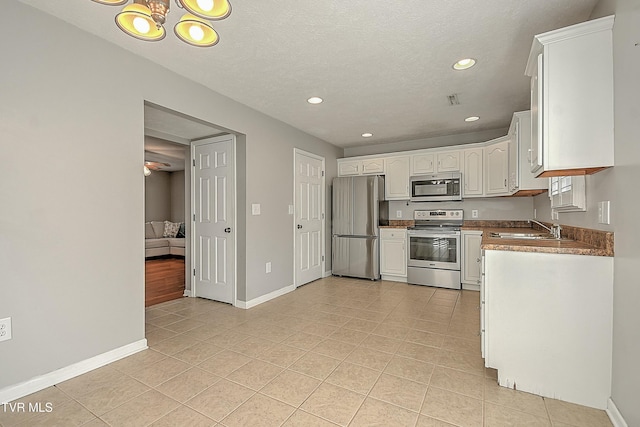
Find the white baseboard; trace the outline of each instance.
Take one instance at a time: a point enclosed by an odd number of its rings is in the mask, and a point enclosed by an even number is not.
[[[480,285],[474,284],[467,284],[463,283],[462,286],[462,288],[463,290],[478,291],[479,293],[480,289]]]
[[[296,289],[296,285],[290,285],[285,287],[256,298],[249,301],[237,301],[237,307],[239,308],[248,309],[273,299],[290,292]]]
[[[614,427],[628,427],[628,425],[619,411],[615,404],[611,398],[609,398],[608,401],[606,412],[610,420]]]
[[[327,270],[329,271],[325,271],[322,277],[324,278],[328,277],[332,275],[332,270]]]
[[[17,384],[0,389],[0,403],[6,403],[33,393],[93,370],[148,348],[146,338],[109,351],[79,362]]]
[[[185,297],[192,297],[193,295],[192,296],[192,291],[189,289],[185,289],[183,295]]]

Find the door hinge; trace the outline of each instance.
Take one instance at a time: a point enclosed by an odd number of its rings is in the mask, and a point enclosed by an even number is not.
[[[196,165],[196,161],[197,160],[193,159],[192,163],[195,168]]]
[[[323,171],[325,170],[321,171],[321,176],[323,176],[324,178],[325,174],[325,171]]]
[[[325,256],[322,256],[322,261],[325,261]]]
[[[195,223],[196,219],[196,214],[193,214],[193,220]]]
[[[322,213],[322,219],[325,219],[325,215],[326,214]]]
[[[196,270],[194,267],[193,271],[193,275],[195,278],[196,274]]]

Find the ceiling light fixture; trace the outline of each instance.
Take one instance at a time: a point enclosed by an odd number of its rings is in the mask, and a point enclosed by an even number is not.
[[[456,70],[464,70],[468,69],[472,67],[476,64],[476,60],[472,58],[466,58],[458,61],[451,67]]]
[[[363,132],[362,137],[367,138],[371,137],[374,135],[371,133],[364,133]]]
[[[476,121],[480,119],[480,117],[476,116],[473,116],[465,118],[465,122],[472,122]]]
[[[307,102],[311,104],[319,104],[323,102],[323,99],[319,97],[311,97],[307,99]]]
[[[221,20],[229,16],[231,12],[231,6],[228,0],[175,0],[178,7],[185,9],[188,13],[184,14],[174,28],[174,32],[179,39],[190,45],[200,47],[210,47],[218,43],[219,37],[209,21]],[[170,0],[135,0],[130,4],[125,6],[115,17],[116,24],[123,32],[137,39],[148,41],[155,41],[162,40],[166,34],[164,26],[168,14],[170,10]],[[98,3],[108,5],[121,5],[126,4],[128,0],[92,0]]]

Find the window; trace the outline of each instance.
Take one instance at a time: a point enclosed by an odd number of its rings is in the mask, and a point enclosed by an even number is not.
[[[559,212],[586,211],[586,207],[585,176],[561,176],[559,177],[553,177],[549,178],[549,196],[551,200],[551,208],[556,211]]]

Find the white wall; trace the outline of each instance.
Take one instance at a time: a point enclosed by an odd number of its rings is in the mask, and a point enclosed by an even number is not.
[[[170,173],[170,221],[175,222],[185,222],[185,172],[184,171],[175,171]]]
[[[0,18],[0,91],[2,98],[0,105],[0,158],[7,160],[0,170],[0,266],[2,290],[0,317],[13,317],[13,340],[0,343],[0,389],[58,369],[144,338],[144,260],[143,157],[144,132],[143,117],[145,100],[242,134],[240,151],[247,153],[240,159],[239,196],[239,284],[238,294],[242,300],[254,298],[293,284],[293,218],[286,212],[293,195],[293,147],[297,147],[326,157],[328,181],[335,175],[335,159],[342,155],[342,150],[235,102],[63,22],[17,2],[6,2]],[[245,210],[247,203],[261,202],[263,215],[255,217]],[[111,174],[95,173],[95,159],[113,166]],[[264,274],[264,261],[273,261],[273,273]],[[24,168],[25,160],[39,167]],[[24,32],[23,22],[29,22],[29,32]]]
[[[640,224],[638,217],[640,202],[637,185],[640,174],[640,144],[637,139],[640,134],[640,82],[638,78],[640,66],[640,3],[636,0],[617,0],[614,32],[615,136],[615,186],[612,190],[616,201],[613,212],[615,224],[614,311],[613,372],[612,398],[629,426],[640,426],[640,408],[638,404],[640,393],[640,314],[638,307],[640,300],[640,287],[638,283],[638,263],[640,257]]]
[[[171,173],[160,171],[153,171],[149,176],[145,178],[145,222],[154,221],[162,221],[169,220],[171,215]]]

